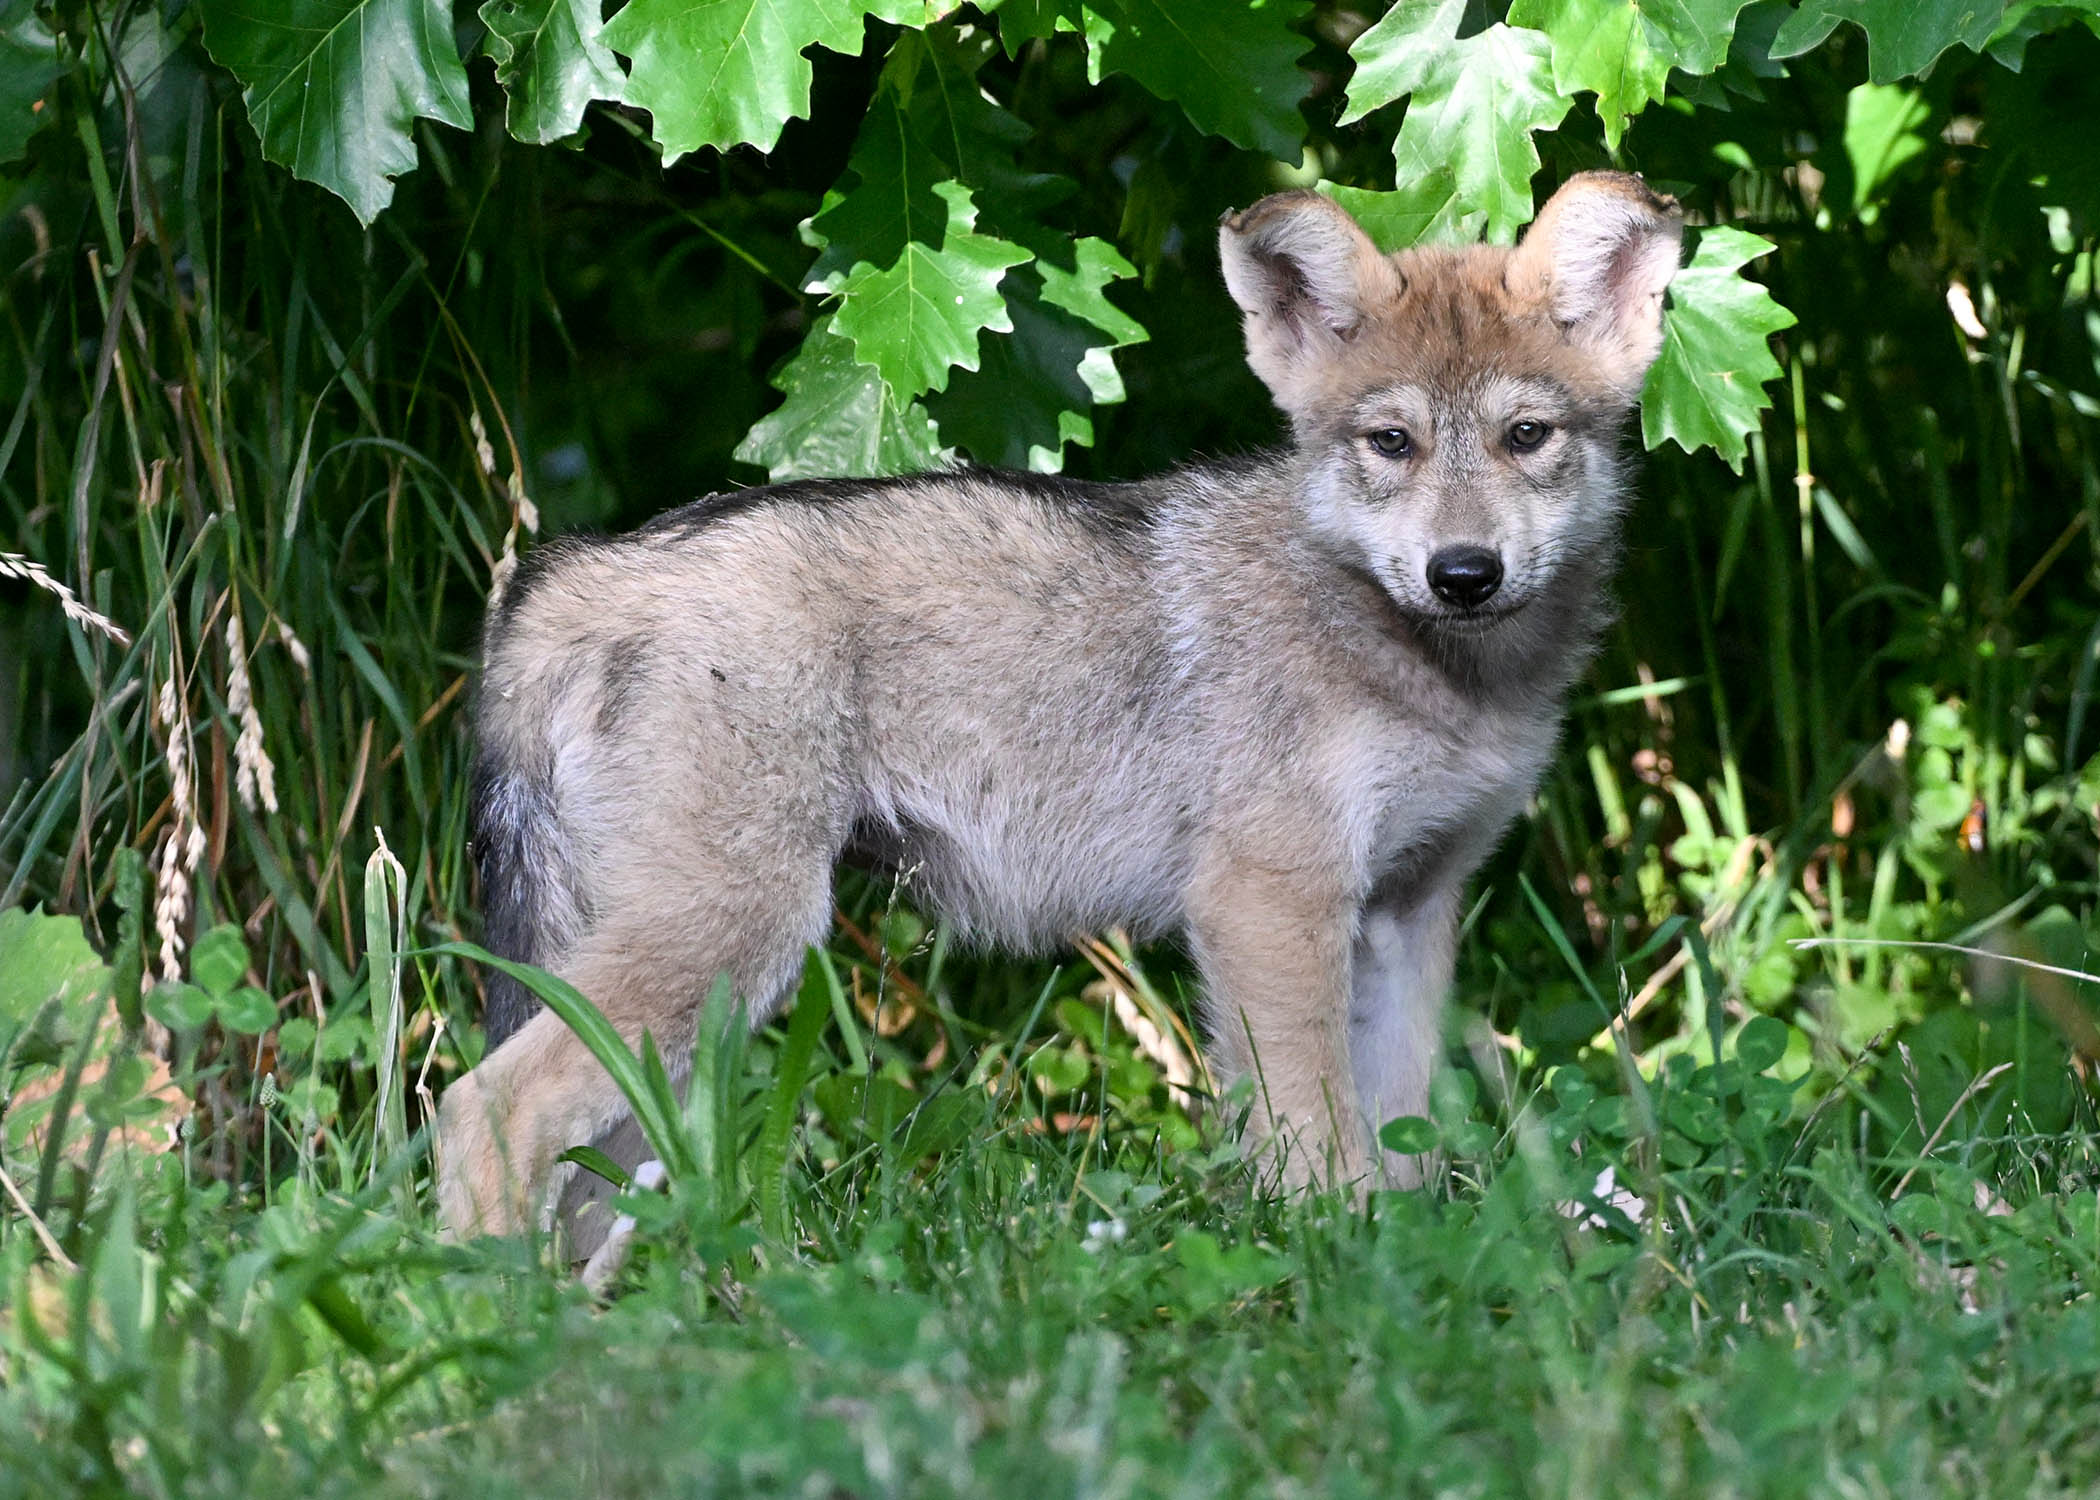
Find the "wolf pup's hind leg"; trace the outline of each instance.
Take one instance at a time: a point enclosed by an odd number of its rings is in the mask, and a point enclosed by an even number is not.
[[[688,1067],[700,1008],[716,974],[727,973],[752,1025],[768,1019],[792,989],[809,943],[822,939],[832,914],[831,850],[810,850],[758,875],[679,855],[689,851],[653,845],[648,896],[612,887],[615,914],[602,918],[553,969],[590,999],[633,1049],[647,1031],[675,1079]],[[558,1016],[543,1010],[445,1094],[438,1128],[440,1223],[449,1238],[520,1232],[543,1219],[561,1152],[597,1140],[630,1111],[614,1081]]]

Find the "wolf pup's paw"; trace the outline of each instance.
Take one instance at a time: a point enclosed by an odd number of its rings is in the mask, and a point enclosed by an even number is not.
[[[491,1121],[490,1102],[473,1073],[454,1082],[446,1091],[439,1112],[435,1153],[440,1240],[458,1244],[483,1235],[510,1235],[522,1231],[526,1222],[521,1192]]]

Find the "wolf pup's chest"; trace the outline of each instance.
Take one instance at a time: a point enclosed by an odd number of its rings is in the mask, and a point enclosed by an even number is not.
[[[1476,707],[1431,724],[1419,720],[1389,726],[1363,764],[1354,794],[1360,801],[1354,820],[1365,836],[1358,858],[1371,886],[1388,886],[1471,872],[1523,808],[1551,759],[1559,731],[1554,715]]]

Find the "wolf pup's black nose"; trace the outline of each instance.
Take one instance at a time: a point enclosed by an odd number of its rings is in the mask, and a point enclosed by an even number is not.
[[[1465,609],[1476,609],[1496,593],[1503,578],[1503,568],[1498,554],[1477,546],[1460,545],[1445,548],[1434,554],[1428,564],[1427,579],[1433,592],[1442,600]]]

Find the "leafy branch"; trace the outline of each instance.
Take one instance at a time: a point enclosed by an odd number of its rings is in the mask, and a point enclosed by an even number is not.
[[[1092,442],[1092,409],[1123,398],[1116,354],[1147,336],[1106,294],[1136,271],[1117,246],[1058,218],[1076,184],[1023,165],[1032,129],[982,88],[978,72],[994,49],[1078,48],[1092,84],[1120,74],[1178,110],[1192,129],[1290,164],[1323,145],[1302,106],[1317,80],[1302,68],[1315,18],[1305,0],[987,0],[976,10],[939,0],[631,0],[605,22],[597,0],[484,0],[473,50],[490,59],[513,137],[542,144],[576,136],[594,108],[646,113],[648,135],[667,164],[699,149],[775,148],[787,121],[809,115],[813,49],[852,55],[873,43],[885,61],[843,178],[804,230],[818,257],[804,284],[821,302],[800,349],[773,377],[786,401],[752,428],[737,454],[776,476],[912,470],[964,451],[980,461],[1058,469],[1067,444]],[[1391,249],[1428,239],[1512,239],[1532,215],[1541,135],[1569,129],[1570,111],[1585,107],[1614,153],[1633,119],[1672,93],[1783,75],[1787,61],[1858,27],[1876,84],[1921,74],[1951,48],[1994,49],[2011,65],[2037,28],[2092,20],[2091,7],[1977,6],[1946,0],[1808,0],[1776,26],[1740,27],[1747,0],[1513,0],[1500,20],[1468,30],[1468,0],[1401,0],[1350,40],[1338,126],[1390,140],[1393,185],[1325,183]],[[336,194],[370,225],[414,162],[417,121],[470,127],[466,65],[440,0],[199,0],[206,46],[238,82],[265,156]],[[1738,464],[1778,369],[1764,343],[1793,319],[1740,271],[1752,258],[1739,231],[1717,228],[1673,291],[1669,344],[1651,382],[1645,438],[1707,448]],[[55,44],[20,0],[0,20],[31,99],[57,75]],[[0,154],[23,149],[20,110],[0,130]]]

